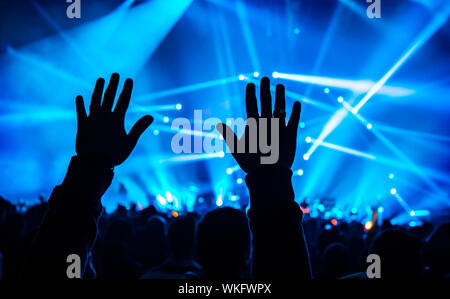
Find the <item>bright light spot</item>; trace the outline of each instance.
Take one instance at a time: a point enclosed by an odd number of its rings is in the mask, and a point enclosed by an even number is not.
[[[372,229],[373,225],[374,224],[370,221],[367,221],[364,226],[366,230],[368,230]]]
[[[329,94],[330,90],[329,88],[324,88],[324,92],[325,94]]]
[[[174,218],[177,218],[179,215],[177,211],[172,211],[171,214]]]
[[[352,208],[351,211],[352,214],[357,214],[358,210],[357,208]]]
[[[166,198],[169,203],[173,201],[173,199],[172,194],[168,191],[165,192]]]
[[[333,218],[331,221],[331,224],[334,226],[336,226],[338,222],[337,219]]]
[[[231,197],[230,195],[230,200],[233,201],[238,201],[240,197],[237,195],[232,195]]]
[[[358,109],[354,108],[353,107],[351,111],[354,115],[355,114],[358,112]]]
[[[304,174],[302,173],[304,173],[302,169],[298,169],[300,170],[297,170],[297,174],[300,176]]]
[[[220,154],[218,154],[220,158],[222,158],[226,155],[225,154],[222,150],[221,152],[218,153]]]
[[[394,178],[394,174],[390,173],[392,174],[389,174],[389,179],[393,179]]]
[[[164,123],[168,123],[170,119],[168,118],[170,117],[165,116],[163,119]]]
[[[203,197],[199,197],[197,201],[199,202],[197,203],[203,203],[204,202],[204,198]]]
[[[412,216],[412,217],[416,215],[415,211],[411,210],[413,211],[410,211],[410,216]]]
[[[395,188],[392,188],[390,191],[391,194],[394,195],[398,192],[397,191]]]
[[[167,202],[165,198],[163,197],[161,197],[163,196],[159,194],[156,196],[158,203],[159,201],[159,204],[163,206],[167,204]]]
[[[216,201],[216,205],[218,206],[222,206],[223,205],[223,201],[221,197],[219,197]]]
[[[279,77],[279,73],[277,72],[273,72],[272,75],[273,78],[278,78]]]
[[[300,33],[300,29],[299,28],[295,28],[293,32],[296,36],[297,35]]]
[[[303,157],[304,160],[309,160],[309,155],[308,154],[304,154]]]
[[[255,78],[259,77],[259,72],[256,72],[256,70],[253,74],[253,75]]]
[[[154,135],[159,135],[159,130],[155,129],[153,132]]]
[[[339,96],[337,99],[338,102],[342,103],[344,99],[343,98],[342,96]]]
[[[381,213],[385,210],[384,209],[383,207],[379,207],[378,210],[379,213]]]
[[[177,110],[181,110],[182,109],[182,105],[180,104],[176,104],[176,108]]]
[[[319,204],[317,207],[320,212],[324,212],[325,210],[325,208],[323,204]]]
[[[300,125],[299,123],[300,128],[304,128],[305,127],[305,123],[304,122],[300,122]]]
[[[370,129],[368,130],[372,129],[372,124],[370,123],[368,123],[366,127],[368,128],[366,129]]]
[[[237,184],[242,184],[243,183],[243,179],[241,178],[239,178],[236,180]]]
[[[229,175],[233,173],[233,169],[231,168],[227,168],[226,171],[227,175],[228,173]]]
[[[306,137],[305,139],[306,143],[310,143],[311,142],[311,138],[310,137]]]
[[[329,230],[333,227],[329,224],[326,224],[324,228],[326,229],[324,230]]]
[[[245,77],[242,73],[240,76],[239,74],[239,78],[238,76],[239,80],[241,80],[241,81],[245,79]]]

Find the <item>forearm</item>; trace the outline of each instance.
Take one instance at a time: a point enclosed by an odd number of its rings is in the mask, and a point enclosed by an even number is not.
[[[75,156],[72,160],[63,183],[55,188],[49,200],[49,209],[34,239],[24,270],[24,277],[29,278],[67,278],[66,270],[68,266],[67,257],[72,254],[78,255],[81,260],[81,273],[84,273],[88,254],[95,241],[97,232],[97,222],[102,210],[100,198],[112,182],[113,172],[99,156],[81,157]]]
[[[311,274],[308,252],[301,223],[302,213],[298,205],[294,200],[294,194],[291,181],[292,171],[278,166],[263,166],[246,176],[246,181],[250,194],[250,208],[248,212],[252,234],[253,249],[252,258],[252,277],[260,279],[270,278],[311,279]]]

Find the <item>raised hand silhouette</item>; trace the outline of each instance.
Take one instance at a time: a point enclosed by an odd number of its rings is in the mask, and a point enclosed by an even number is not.
[[[266,135],[268,139],[279,136],[279,160],[274,164],[290,169],[293,163],[296,151],[297,133],[300,116],[301,108],[300,102],[295,102],[293,106],[292,113],[286,126],[285,97],[285,87],[279,83],[276,87],[276,97],[274,110],[272,114],[272,102],[270,90],[270,82],[269,78],[265,77],[261,79],[260,93],[261,109],[261,116],[258,112],[257,99],[255,93],[255,86],[252,82],[247,85],[245,98],[247,114],[247,123],[245,131],[241,138],[238,138],[231,128],[225,124],[219,123],[216,127],[218,131],[222,134],[235,159],[241,168],[247,173],[251,172],[256,169],[261,165],[261,157],[268,154],[263,153],[259,146],[256,152],[250,152],[249,145],[251,138],[256,138],[258,144],[260,144],[259,140],[264,132],[259,132],[266,129]],[[279,119],[278,131],[273,132],[278,136],[271,136],[270,121],[271,118]],[[256,136],[249,136],[251,132],[248,125],[250,119],[256,119],[257,132]],[[260,118],[267,118],[269,126],[261,126]],[[245,154],[235,150],[241,146],[246,148]]]
[[[79,156],[94,154],[100,154],[107,157],[110,166],[117,166],[124,162],[131,153],[141,135],[150,125],[153,121],[153,117],[149,115],[144,116],[135,123],[127,135],[124,126],[124,119],[130,101],[133,85],[132,79],[126,79],[122,92],[119,97],[114,110],[112,109],[119,81],[119,74],[113,73],[109,84],[102,99],[105,81],[102,77],[97,80],[95,88],[93,92],[88,116],[86,112],[82,96],[77,96],[76,101],[78,127],[76,141],[76,151]]]

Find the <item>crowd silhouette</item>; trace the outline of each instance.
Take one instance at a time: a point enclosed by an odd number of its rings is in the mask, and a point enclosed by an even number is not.
[[[0,261],[1,277],[5,279],[40,279],[44,278],[67,279],[68,256],[75,254],[81,258],[81,279],[279,279],[308,280],[313,278],[332,279],[366,279],[366,256],[377,253],[381,260],[381,279],[442,279],[450,277],[450,224],[433,226],[430,222],[418,227],[393,226],[388,220],[368,231],[359,223],[340,221],[337,225],[329,227],[329,221],[319,218],[304,219],[302,210],[296,202],[291,180],[301,108],[299,101],[294,104],[287,122],[284,85],[277,85],[273,111],[269,78],[263,77],[260,86],[260,113],[257,106],[256,86],[251,83],[247,85],[245,100],[248,118],[256,119],[260,138],[262,128],[258,119],[279,119],[280,156],[276,164],[260,164],[260,157],[267,154],[260,151],[233,153],[234,158],[246,175],[245,180],[250,196],[249,210],[241,210],[228,207],[218,208],[203,215],[188,213],[176,218],[160,213],[152,206],[138,211],[135,207],[127,209],[120,205],[113,214],[105,214],[101,201],[114,176],[114,167],[123,163],[133,150],[144,131],[151,125],[153,118],[149,115],[140,118],[128,133],[124,130],[124,119],[131,97],[133,80],[127,79],[115,105],[120,75],[114,73],[104,93],[105,80],[101,78],[97,80],[87,114],[82,96],[76,98],[77,121],[76,154],[71,160],[63,182],[55,187],[48,201],[42,198],[39,204],[23,210],[0,197]],[[241,141],[247,144],[250,136],[247,129],[239,139],[226,124],[218,124],[217,129],[223,136],[229,147],[237,146]]]

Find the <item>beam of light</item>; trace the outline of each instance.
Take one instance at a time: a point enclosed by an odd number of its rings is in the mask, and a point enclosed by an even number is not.
[[[418,138],[423,139],[428,139],[447,142],[450,142],[450,137],[448,136],[441,135],[423,132],[394,127],[385,125],[377,124],[376,126],[379,131],[384,132],[400,135],[403,137],[410,137],[416,139]]]
[[[333,87],[341,89],[347,89],[352,91],[358,93],[370,92],[378,83],[368,80],[352,80],[335,78],[325,77],[313,76],[298,74],[290,74],[275,72],[274,77],[293,81],[305,83],[322,86]],[[408,89],[401,87],[385,86],[381,85],[378,89],[379,93],[385,95],[395,97],[408,96],[414,93],[414,90]]]
[[[244,36],[244,40],[251,60],[253,69],[256,70],[262,70],[259,62],[255,45],[253,39],[247,16],[247,12],[244,4],[242,0],[238,0],[235,4],[236,6],[236,10]]]
[[[195,91],[209,88],[234,82],[239,81],[239,76],[233,76],[229,77],[210,81],[198,83],[190,85],[175,88],[168,90],[156,92],[136,97],[136,101],[146,101],[166,97],[172,96],[180,94],[187,93]]]
[[[317,73],[320,69],[322,65],[330,44],[331,40],[335,33],[338,26],[338,24],[342,11],[342,5],[338,4],[336,8],[333,13],[333,15],[329,24],[322,43],[321,44],[320,49],[312,71],[313,75]],[[312,85],[308,85],[308,86],[305,92],[305,96],[309,96],[312,89]]]
[[[158,161],[161,163],[170,162],[185,162],[194,161],[205,160],[215,158],[223,158],[224,156],[224,152],[218,152],[216,153],[212,153],[196,154],[192,154],[180,155],[166,159],[162,159]]]
[[[24,53],[11,47],[7,47],[7,53],[12,57],[18,60],[36,68],[40,71],[44,71],[49,73],[59,78],[67,81],[78,86],[85,88],[89,88],[90,84],[88,82],[77,77],[68,72],[67,72],[56,66],[50,62],[45,60],[38,56],[30,53]]]
[[[361,157],[372,160],[376,160],[376,157],[373,155],[365,153],[352,149],[334,144],[326,142],[320,141],[320,142],[316,139],[310,138],[311,141],[315,143],[317,142],[317,146],[322,146],[339,151],[347,153],[352,155]]]
[[[164,105],[135,105],[128,111],[131,112],[146,112],[161,111],[165,111],[180,110],[181,108],[181,104],[168,104]]]
[[[342,109],[338,110],[324,126],[324,127],[322,131],[317,139],[314,139],[314,141],[312,145],[304,155],[304,159],[308,161],[309,158],[314,152],[318,147],[318,146],[323,144],[323,142],[328,135],[340,124],[347,114],[348,112],[347,110],[342,108]]]
[[[412,210],[411,208],[406,202],[398,193],[398,191],[392,194],[392,191],[391,193],[397,200],[404,210],[405,210],[409,215]]]
[[[285,92],[285,96],[295,101],[300,101],[301,103],[310,105],[322,110],[330,112],[335,112],[335,107],[330,105],[307,97],[301,94],[286,90]],[[253,83],[257,86],[259,85],[259,81],[252,79],[248,77],[243,78],[248,82],[252,82]],[[276,85],[272,85],[270,86],[271,90],[276,90]]]
[[[93,70],[94,66],[92,62],[85,54],[79,46],[70,36],[70,35],[63,31],[60,27],[51,17],[46,11],[43,7],[34,0],[30,2],[32,3],[32,4],[39,13],[58,33],[63,40],[71,47],[75,54],[79,56],[90,69]]]
[[[374,95],[381,90],[383,86],[402,65],[410,58],[412,54],[424,45],[434,34],[441,26],[445,24],[447,20],[450,13],[450,5],[447,4],[432,20],[420,33],[409,48],[401,57],[381,79],[375,84],[361,100],[353,109],[354,113],[357,113],[367,102]]]
[[[239,170],[240,169],[239,165],[235,165],[235,166],[227,168],[226,173],[230,175],[234,172]]]

